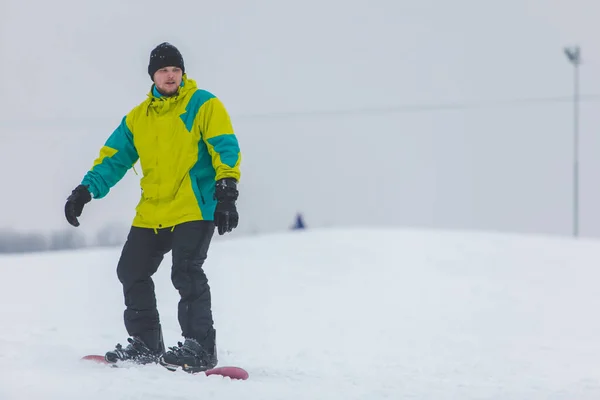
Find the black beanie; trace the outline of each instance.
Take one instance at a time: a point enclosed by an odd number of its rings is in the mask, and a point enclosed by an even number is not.
[[[169,43],[165,42],[160,44],[152,50],[150,57],[148,68],[148,72],[152,80],[155,72],[163,67],[173,66],[181,68],[183,73],[185,72],[183,57],[177,48]]]

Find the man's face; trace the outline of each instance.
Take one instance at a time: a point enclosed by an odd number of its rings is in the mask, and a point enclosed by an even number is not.
[[[181,85],[183,72],[181,68],[177,67],[165,67],[156,71],[154,75],[154,82],[156,86],[160,93],[166,96],[171,96],[177,93],[178,89]]]

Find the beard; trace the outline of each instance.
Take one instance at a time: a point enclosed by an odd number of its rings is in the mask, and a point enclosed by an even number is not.
[[[180,86],[174,86],[174,88],[170,89],[167,87],[163,87],[156,85],[157,90],[164,96],[169,97],[174,95],[178,93],[179,87]]]

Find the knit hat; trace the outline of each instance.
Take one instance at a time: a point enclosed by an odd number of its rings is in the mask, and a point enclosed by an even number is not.
[[[163,42],[153,49],[151,53],[148,68],[148,72],[152,80],[155,72],[158,70],[165,67],[172,66],[181,68],[183,73],[185,73],[184,62],[182,55],[176,47],[167,42]]]

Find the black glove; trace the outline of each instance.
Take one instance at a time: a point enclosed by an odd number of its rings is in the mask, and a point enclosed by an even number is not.
[[[67,199],[65,206],[65,215],[68,222],[77,228],[80,224],[77,217],[81,216],[82,211],[85,204],[91,201],[92,198],[87,186],[79,185],[73,190],[71,194]]]
[[[224,178],[216,182],[214,199],[216,199],[217,203],[214,215],[214,221],[220,236],[227,232],[230,232],[237,227],[239,218],[236,206],[236,201],[238,197],[237,183],[235,179],[231,178]]]

